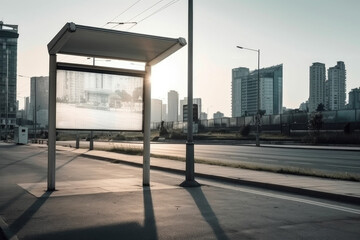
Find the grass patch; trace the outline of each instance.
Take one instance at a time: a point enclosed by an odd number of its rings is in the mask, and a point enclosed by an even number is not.
[[[102,150],[113,152],[124,154],[133,155],[139,155],[139,156],[143,155],[143,151],[142,147],[130,146],[131,145],[127,146],[115,146],[109,149],[104,149]]]

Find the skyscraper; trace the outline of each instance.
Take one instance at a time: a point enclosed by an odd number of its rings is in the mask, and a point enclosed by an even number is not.
[[[245,115],[253,115],[257,113],[258,101],[258,70],[250,72],[248,68],[241,67],[232,70],[232,117],[244,116]],[[272,67],[260,69],[260,86],[259,90],[260,96],[260,109],[265,110],[267,115],[274,114],[280,114],[282,111],[282,84],[283,80],[282,76],[283,68],[283,64],[272,66]]]
[[[312,112],[316,110],[319,104],[323,104],[325,107],[325,81],[326,77],[325,68],[325,64],[317,62],[315,62],[310,67],[309,80],[310,78],[309,93],[309,111]]]
[[[18,31],[18,26],[5,24],[0,20],[0,123],[1,133],[5,128],[10,129],[14,128],[16,121],[16,95],[17,85],[16,81],[17,77],[17,40],[19,36]]]
[[[346,91],[346,71],[344,62],[340,61],[338,61],[336,66],[328,68],[328,79],[326,83],[327,87],[326,88],[326,106],[327,110],[338,110],[345,109]]]
[[[246,89],[247,82],[246,80],[249,74],[249,70],[250,69],[242,67],[238,67],[240,68],[232,69],[232,116],[235,117],[242,116],[242,104],[245,104],[245,101],[247,101],[247,91],[242,91],[242,89]]]
[[[158,123],[162,121],[163,120],[162,117],[162,100],[158,99],[151,99],[151,122],[156,123]]]
[[[173,90],[172,90],[168,92],[168,119],[166,119],[170,122],[177,122],[178,120],[178,110],[179,100],[179,96],[177,92]]]
[[[32,120],[37,124],[45,128],[48,124],[48,100],[49,96],[48,92],[49,88],[49,77],[45,76],[47,77],[31,77],[30,94],[30,114],[31,120]]]
[[[196,104],[198,108],[198,119],[201,119],[202,103],[202,102],[201,98],[193,98],[193,102],[194,106]],[[180,100],[180,114],[179,121],[183,121],[184,112],[183,111],[183,106],[186,105],[187,105],[188,100],[187,96],[186,98],[185,96],[183,100]]]
[[[349,109],[360,109],[360,88],[356,88],[352,89],[349,93]]]

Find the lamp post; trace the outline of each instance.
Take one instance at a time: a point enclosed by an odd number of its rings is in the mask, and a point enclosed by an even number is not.
[[[6,114],[5,131],[5,142],[7,142],[8,130],[8,118],[9,98],[9,66],[9,52],[7,48],[6,50],[7,65],[6,70],[6,110]]]
[[[259,134],[260,116],[261,118],[260,111],[260,49],[254,49],[237,46],[237,48],[242,49],[258,52],[258,73],[257,90],[257,105],[256,122],[256,146],[259,147],[260,145]]]
[[[179,185],[185,187],[197,187],[201,185],[195,180],[194,159],[194,153],[193,130],[193,0],[188,0],[188,104],[187,102],[188,107],[187,111],[188,115],[187,126],[187,131],[186,154],[186,178],[184,182]]]

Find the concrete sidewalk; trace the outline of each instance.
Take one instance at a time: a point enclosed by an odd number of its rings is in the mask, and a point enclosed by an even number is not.
[[[6,236],[0,232],[0,240],[7,239],[48,240],[111,239],[197,239],[340,239],[358,239],[359,233],[360,210],[358,205],[314,198],[271,190],[278,189],[312,195],[359,203],[358,183],[328,180],[237,169],[200,164],[196,164],[197,179],[203,186],[195,188],[183,188],[178,185],[184,180],[185,163],[171,160],[152,158],[151,187],[142,187],[142,157],[99,151],[91,151],[58,146],[56,156],[56,191],[46,192],[47,166],[47,145],[22,145],[0,144],[0,227]],[[245,184],[259,186],[264,188],[247,187]]]
[[[195,163],[195,172],[197,177],[203,177],[211,179],[234,182],[250,186],[261,187],[269,189],[285,191],[309,196],[351,203],[360,204],[360,183],[351,181],[335,180],[316,177],[302,176],[274,173],[262,171],[258,171],[227,167],[204,164]],[[142,156],[137,156],[97,150],[77,149],[61,146],[57,146],[57,150],[67,151],[71,151],[82,155],[91,158],[108,161],[115,163],[122,163],[140,167],[142,166]],[[185,174],[185,162],[151,157],[150,163],[151,169],[164,170],[162,171],[181,173]]]

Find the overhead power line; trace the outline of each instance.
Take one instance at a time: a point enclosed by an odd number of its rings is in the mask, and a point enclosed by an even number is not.
[[[143,0],[139,0],[137,1],[122,12],[118,15],[109,21],[110,22],[112,22],[119,17],[125,13],[137,4]],[[108,22],[102,26],[103,27],[107,25],[108,23]]]
[[[165,0],[161,0],[159,1],[146,9],[129,20],[130,21],[131,21],[137,17],[141,15],[147,11],[151,9],[160,3],[164,1]]]
[[[174,0],[172,1],[160,8],[144,18],[139,21],[137,21],[138,24],[149,18],[163,10],[164,10],[174,4],[180,0]],[[132,26],[127,29],[128,30],[129,30],[135,26],[135,25]],[[153,5],[155,5],[159,3],[158,1],[156,4]]]

